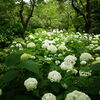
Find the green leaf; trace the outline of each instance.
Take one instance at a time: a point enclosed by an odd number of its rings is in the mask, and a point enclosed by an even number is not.
[[[24,68],[32,72],[39,74],[39,65],[35,62],[31,60],[25,60],[27,61],[23,61],[20,66],[23,68]]]
[[[58,83],[55,83],[51,84],[51,86],[52,91],[56,92],[54,93],[59,93],[61,88],[62,88],[60,84]]]
[[[8,66],[13,66],[17,64],[20,60],[20,55],[18,54],[13,54],[9,55],[6,59],[5,64]]]
[[[7,72],[6,72],[3,77],[0,78],[0,86],[6,85],[7,84],[11,81],[15,79],[17,76],[18,78],[19,72],[18,71],[12,70]]]

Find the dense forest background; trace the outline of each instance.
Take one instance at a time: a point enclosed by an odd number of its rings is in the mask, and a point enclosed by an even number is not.
[[[51,30],[56,29],[70,31],[79,32],[84,33],[85,32],[89,34],[91,33],[98,34],[100,33],[100,0],[29,0],[29,2],[26,1],[28,0],[0,0],[0,40],[1,48],[3,43],[3,46],[7,45],[7,40],[8,42],[8,43],[16,37],[20,37],[24,38],[25,32],[28,31],[33,32],[34,34],[34,29],[39,28],[41,28]]]

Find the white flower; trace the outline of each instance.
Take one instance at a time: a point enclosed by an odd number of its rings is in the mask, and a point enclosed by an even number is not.
[[[82,53],[80,57],[80,60],[83,61],[93,60],[94,59],[90,53]]]
[[[45,57],[46,60],[51,61],[52,59],[53,58]]]
[[[2,94],[2,89],[0,89],[0,97]]]
[[[86,65],[88,63],[85,61],[81,61],[80,64],[82,65]]]
[[[17,43],[15,46],[19,48],[23,48],[22,47],[21,43]]]
[[[100,46],[99,46],[93,50],[97,51],[95,50],[100,50]]]
[[[60,64],[60,62],[61,61],[57,60],[55,61],[56,65]]]
[[[69,88],[67,87],[69,86],[65,83],[61,85],[63,86],[62,87],[65,89]]]
[[[91,71],[89,72],[84,71],[80,70],[79,73],[80,76],[82,76],[86,77],[91,76]]]
[[[32,90],[37,88],[38,81],[34,78],[29,78],[25,80],[24,83],[25,88],[26,86],[27,91],[32,91]]]
[[[77,74],[79,72],[75,69],[73,69],[71,70],[73,74]]]
[[[58,47],[58,50],[69,50],[65,47],[67,46],[61,45]]]
[[[65,100],[91,100],[89,96],[82,92],[76,90],[72,92],[67,94]]]
[[[31,58],[33,57],[29,54],[23,53],[25,54],[22,54],[20,58],[22,59],[20,60],[26,60],[30,58]]]
[[[65,57],[64,62],[68,63],[72,63],[70,64],[75,65],[77,58],[76,57],[72,55],[69,55]]]
[[[58,54],[58,57],[64,56],[62,54]]]
[[[47,48],[49,45],[49,43],[44,43],[42,46],[42,48]]]
[[[98,57],[97,56],[96,61],[100,61],[100,57]]]
[[[59,72],[55,71],[51,71],[50,73],[49,71],[48,78],[51,82],[60,82],[60,81],[62,78],[61,74]]]
[[[33,35],[31,35],[27,36],[31,39],[34,39]]]
[[[36,46],[35,43],[31,42],[27,44],[27,48],[32,48]]]
[[[57,50],[56,46],[52,45],[50,45],[47,47],[48,51],[50,51],[52,53],[56,53],[57,51]]]
[[[51,93],[47,93],[42,96],[42,100],[56,100],[56,96]]]
[[[35,59],[36,57],[35,56],[31,56],[31,59]]]
[[[60,66],[61,69],[64,70],[72,70],[72,69],[74,66],[70,63],[62,62]]]

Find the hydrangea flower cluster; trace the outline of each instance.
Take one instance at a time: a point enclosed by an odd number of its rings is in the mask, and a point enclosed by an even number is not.
[[[72,70],[76,62],[77,58],[76,57],[72,55],[69,55],[65,57],[64,62],[61,63],[60,68],[63,70]]]
[[[24,53],[24,54],[21,55],[20,59],[22,60],[26,60],[30,58],[32,59],[36,59],[34,58],[36,57],[29,54]]]
[[[88,71],[84,71],[80,70],[79,73],[80,76],[82,76],[86,77],[91,76],[91,71],[86,72]]]
[[[35,43],[31,42],[27,44],[27,48],[34,48],[36,46]]]
[[[51,52],[52,53],[56,53],[57,51],[57,50],[56,46],[52,45],[49,45],[47,48],[47,50]]]
[[[32,91],[32,90],[37,88],[38,81],[34,78],[29,78],[25,80],[24,83],[25,88],[26,86],[27,91]]]
[[[68,94],[67,93],[65,100],[91,100],[89,96],[82,92],[76,90],[72,92]]]
[[[58,72],[54,70],[54,71],[49,72],[48,77],[48,79],[52,82],[60,82],[60,81],[62,78],[61,74]]]
[[[85,61],[94,60],[94,59],[90,53],[82,53],[80,57],[80,61]]]
[[[57,100],[55,95],[54,95],[51,93],[47,93],[42,96],[42,100]]]

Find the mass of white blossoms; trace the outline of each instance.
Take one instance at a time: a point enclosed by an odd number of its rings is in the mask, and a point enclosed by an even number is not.
[[[42,48],[47,48],[49,45],[49,43],[44,43],[43,45],[42,43]]]
[[[22,54],[20,58],[22,59],[20,60],[26,60],[33,57],[32,56],[32,55],[24,53],[25,54]]]
[[[99,46],[93,50],[98,51],[100,50],[100,46]]]
[[[88,71],[84,71],[80,70],[79,73],[80,76],[82,76],[86,77],[91,76],[91,71],[86,72]]]
[[[77,58],[76,57],[72,55],[69,55],[65,57],[64,62],[69,63],[73,65],[75,65]]]
[[[57,49],[55,45],[50,45],[47,47],[48,51],[50,51],[52,53],[56,53],[57,51]]]
[[[80,57],[80,61],[86,61],[93,60],[94,59],[90,53],[82,53]]]
[[[48,77],[48,79],[52,82],[60,82],[60,81],[62,78],[61,74],[58,72],[54,70],[54,71],[49,72]]]
[[[72,92],[68,94],[67,93],[65,100],[91,100],[89,96],[82,92],[76,90]]]
[[[26,87],[27,91],[32,91],[32,90],[37,88],[38,80],[37,82],[36,78],[31,78],[31,77],[27,79],[24,81],[24,86]]]
[[[72,70],[76,62],[77,58],[76,57],[72,55],[69,55],[65,57],[64,62],[61,63],[60,68],[63,70]]]
[[[64,45],[60,45],[58,48],[58,50],[68,50],[68,48]]]
[[[35,43],[31,42],[27,44],[27,48],[34,48],[36,46]]]
[[[72,70],[72,69],[74,66],[70,63],[62,62],[60,66],[61,69],[64,70]]]
[[[80,64],[82,65],[86,65],[88,63],[85,61],[81,61]]]
[[[34,36],[32,35],[27,36],[31,39],[34,39]]]
[[[56,96],[51,93],[47,93],[43,95],[41,100],[56,100]]]
[[[2,94],[2,89],[0,89],[0,97]]]
[[[100,57],[98,57],[97,56],[96,61],[100,61]]]

